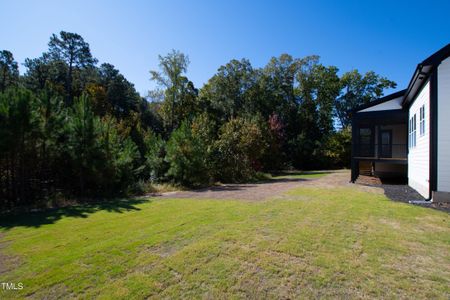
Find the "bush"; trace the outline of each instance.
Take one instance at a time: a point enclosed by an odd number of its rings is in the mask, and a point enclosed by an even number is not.
[[[220,180],[226,182],[238,182],[247,180],[252,178],[262,167],[261,159],[268,147],[261,124],[258,119],[233,118],[222,126],[219,131],[219,137],[214,146],[216,177]]]
[[[291,141],[291,153],[293,153],[297,159],[294,162],[294,167],[300,169],[320,169],[341,168],[350,166],[351,145],[351,134],[350,129],[346,128],[339,131],[334,132],[320,140],[314,141],[305,139],[303,135],[299,135],[296,139]]]
[[[351,128],[347,127],[343,129],[332,134],[327,140],[323,154],[324,159],[327,160],[327,166],[330,166],[340,168],[344,167],[349,168],[350,167],[351,149]]]
[[[170,165],[165,161],[166,151],[166,143],[160,136],[156,136],[153,134],[149,134],[145,139],[146,148],[147,148],[146,160],[146,164],[149,171],[151,181],[154,182],[163,180],[168,169]]]
[[[187,186],[191,186],[196,187],[205,185],[209,183],[211,178],[208,166],[208,152],[206,144],[199,135],[193,133],[190,125],[188,122],[184,121],[180,127],[173,132],[167,144],[167,149],[166,160],[169,164],[169,168],[167,172],[167,176],[175,181]]]

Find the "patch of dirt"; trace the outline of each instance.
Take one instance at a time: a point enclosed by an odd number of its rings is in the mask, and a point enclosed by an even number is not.
[[[155,254],[161,257],[161,258],[165,258],[171,256],[177,252],[181,249],[189,244],[186,240],[185,242],[179,242],[178,244],[174,242],[167,243],[163,243],[158,245],[147,247],[146,246],[145,251],[147,251],[153,254]]]
[[[401,228],[400,223],[393,220],[387,219],[381,219],[378,221],[382,224],[388,225],[389,226],[393,228],[394,229],[399,230]]]
[[[420,194],[406,184],[401,184],[394,182],[383,182],[378,178],[370,176],[360,176],[355,184],[350,183],[350,170],[339,170],[337,171],[327,171],[330,173],[322,177],[307,179],[275,179],[267,182],[247,184],[225,184],[196,190],[172,192],[152,195],[164,198],[191,198],[214,199],[223,200],[228,199],[254,201],[261,201],[273,198],[283,198],[282,195],[287,191],[299,187],[315,187],[326,188],[349,187],[372,193],[382,194],[394,201],[398,201],[407,203],[412,200],[425,200]],[[431,204],[420,205],[448,212],[450,212],[450,203],[433,203]]]
[[[2,240],[4,236],[5,235],[0,233],[0,275],[6,274],[8,272],[14,269],[20,265],[20,262],[19,257],[3,254],[3,250],[8,244],[8,242],[2,241]]]
[[[330,171],[330,174],[324,176],[314,180],[309,180],[305,182],[304,186],[317,187],[329,188],[344,187],[350,187],[354,185],[350,183],[350,171],[348,170],[339,170],[335,171]]]
[[[4,255],[1,251],[2,251],[2,247],[0,243],[0,276],[1,275],[5,273],[10,270],[9,269],[6,265],[8,260],[6,255]],[[1,240],[1,235],[0,238]]]
[[[341,185],[344,176],[348,182],[348,172],[337,171],[333,171],[323,177],[308,179],[275,179],[267,182],[246,184],[225,184],[196,190],[165,193],[161,194],[160,197],[165,198],[194,198],[217,199],[229,199],[255,201],[260,201],[275,197],[291,189],[307,185],[319,186],[323,185],[325,186],[330,185],[334,186]]]

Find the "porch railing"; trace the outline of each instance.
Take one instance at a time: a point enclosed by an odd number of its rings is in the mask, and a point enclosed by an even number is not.
[[[354,148],[353,157],[369,158],[380,159],[407,159],[407,144],[356,144]]]

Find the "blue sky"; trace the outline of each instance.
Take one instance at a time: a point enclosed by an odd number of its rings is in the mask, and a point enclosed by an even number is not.
[[[0,48],[12,51],[17,61],[22,64],[27,57],[37,57],[46,50],[50,35],[62,30],[80,33],[90,45],[92,53],[99,61],[112,63],[133,83],[142,95],[155,86],[149,80],[149,70],[158,68],[158,54],[165,54],[174,48],[187,54],[191,61],[187,76],[200,88],[216,71],[219,66],[234,58],[249,58],[255,68],[264,66],[271,57],[286,53],[299,57],[314,54],[320,55],[323,64],[336,66],[343,72],[356,68],[363,72],[372,70],[397,82],[399,90],[406,87],[417,63],[450,42],[450,1],[246,1],[242,0],[214,1],[93,1],[41,1],[0,0]]]

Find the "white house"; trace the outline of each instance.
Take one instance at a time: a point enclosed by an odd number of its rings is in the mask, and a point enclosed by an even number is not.
[[[360,174],[364,172],[373,174],[381,177],[402,175],[407,177],[408,184],[428,200],[439,201],[450,201],[450,43],[417,65],[416,69],[406,89],[376,100],[353,110],[352,119],[352,170],[351,181],[354,182]]]

